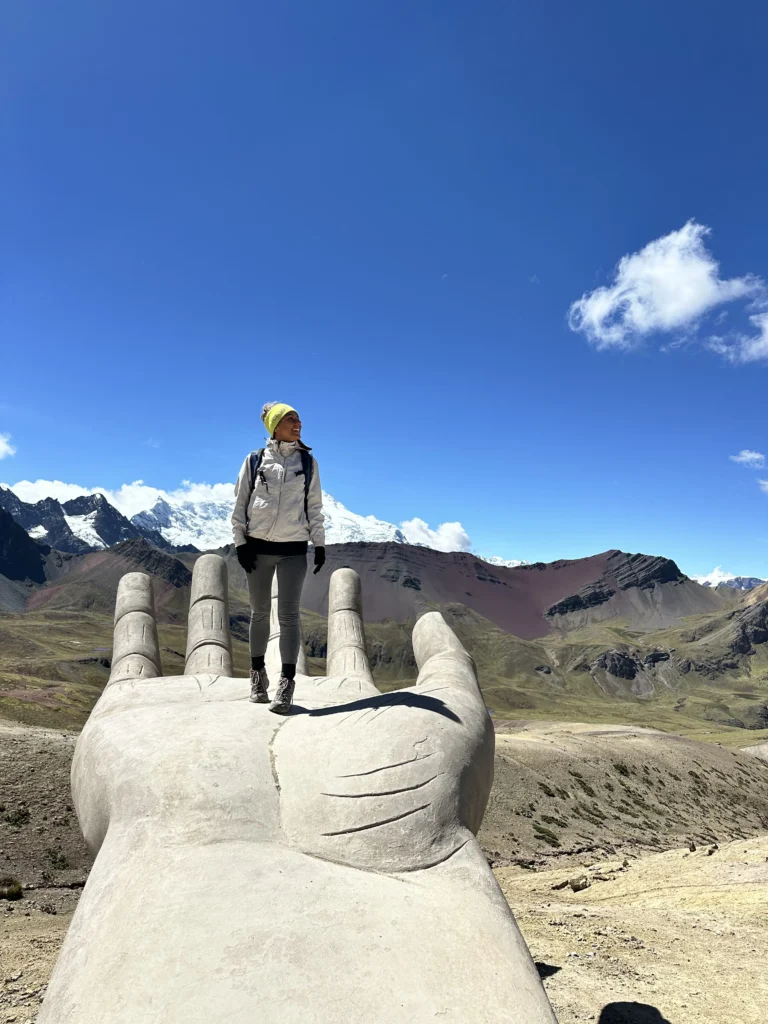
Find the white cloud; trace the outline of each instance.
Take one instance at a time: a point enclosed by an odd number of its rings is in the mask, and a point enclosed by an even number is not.
[[[33,481],[24,480],[14,484],[0,484],[2,486],[12,489],[22,501],[34,503],[48,497],[52,497],[61,501],[65,501],[85,494],[94,493],[94,491],[75,485],[65,483],[57,480],[52,481],[42,480]]]
[[[415,518],[401,524],[401,529],[409,544],[420,545],[425,545],[436,550],[447,552],[471,550],[471,541],[460,522],[444,523],[432,530],[423,519]]]
[[[733,455],[729,456],[730,460],[749,469],[760,469],[764,467],[765,463],[765,456],[760,452],[744,449],[739,452],[738,455]]]
[[[768,361],[768,312],[761,312],[750,316],[749,320],[757,330],[757,334],[751,336],[738,332],[734,332],[726,336],[712,336],[708,342],[708,347],[735,364],[743,364],[761,361]]]
[[[731,581],[735,578],[735,574],[723,571],[719,565],[712,572],[707,575],[698,575],[691,577],[697,582],[702,585],[707,585],[714,588],[721,584]]]
[[[764,493],[768,494],[768,480],[762,480],[762,479],[758,481],[760,488]]]
[[[129,518],[141,511],[151,508],[159,498],[175,502],[191,501],[196,502],[232,502],[234,485],[230,483],[207,484],[182,481],[181,487],[168,491],[147,485],[141,480],[122,485],[117,491],[99,487],[89,488],[56,480],[52,481],[40,479],[34,482],[26,480],[0,486],[10,487],[22,501],[34,503],[46,497],[53,497],[63,502],[82,495],[101,493],[121,512]]]
[[[568,321],[572,330],[583,333],[600,350],[614,348],[629,350],[645,337],[655,333],[683,333],[692,331],[704,314],[723,304],[739,299],[755,298],[765,293],[765,283],[758,277],[751,275],[724,280],[719,277],[719,264],[703,243],[710,228],[690,220],[680,229],[651,242],[638,252],[626,255],[618,262],[613,283],[585,294],[570,306]],[[760,358],[760,346],[767,343],[765,323],[762,338],[728,342],[721,339],[723,347],[738,353],[732,361],[748,361]]]
[[[0,434],[0,460],[12,456],[16,453],[16,449],[10,442],[10,434]]]

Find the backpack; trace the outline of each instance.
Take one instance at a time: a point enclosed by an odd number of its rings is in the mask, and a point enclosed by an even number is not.
[[[310,451],[304,448],[299,448],[304,478],[304,509],[307,522],[309,522],[308,509],[308,500],[309,490],[313,473],[313,460]],[[249,460],[250,471],[249,475],[251,493],[255,487],[256,477],[263,459],[265,448],[260,449],[250,453]]]

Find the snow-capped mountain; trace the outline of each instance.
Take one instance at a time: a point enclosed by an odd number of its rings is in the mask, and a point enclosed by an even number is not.
[[[363,516],[352,512],[324,491],[323,496],[323,509],[327,544],[337,544],[355,542],[384,542],[407,543],[404,533],[395,525],[378,519],[371,515]]]
[[[233,502],[193,501],[171,503],[161,498],[149,510],[138,513],[130,520],[138,528],[158,531],[172,545],[193,545],[201,550],[222,547],[232,542],[231,518]],[[353,542],[386,542],[407,543],[402,531],[394,525],[377,519],[373,516],[362,516],[350,511],[328,494],[323,493],[323,506],[327,544],[339,544]]]
[[[525,565],[530,565],[531,563],[525,560],[509,560],[501,558],[497,556],[484,556],[479,556],[485,561],[492,565],[510,568],[514,568]]]
[[[0,504],[28,534],[33,539],[62,551],[77,554],[104,548],[123,541],[143,536],[157,546],[167,546],[166,541],[157,532],[139,530],[100,493],[78,496],[62,503],[51,496],[34,503],[22,502],[12,490],[0,486]]]
[[[79,553],[101,549],[135,537],[143,537],[159,547],[191,547],[203,551],[224,547],[232,542],[231,519],[235,489],[230,485],[197,486],[191,498],[185,490],[170,493],[146,486],[140,481],[116,492],[77,492],[78,488],[59,482],[38,481],[34,486],[34,498],[50,486],[52,493],[77,495],[62,501],[53,496],[26,502],[10,488],[0,487],[0,503],[32,538],[63,551]],[[326,492],[322,495],[327,544],[386,542],[430,547],[442,551],[469,550],[470,542],[460,523],[447,523],[432,531],[424,520],[414,519],[399,526],[370,515],[365,516],[352,512]],[[528,563],[478,555],[496,566],[513,567]]]
[[[768,582],[764,579],[752,576],[739,576],[725,572],[718,566],[707,576],[693,576],[694,580],[703,586],[714,588],[722,586],[744,591],[749,591]]]
[[[150,509],[135,514],[131,519],[132,524],[139,529],[158,531],[167,542],[175,546],[192,545],[201,551],[222,547],[232,542],[232,531],[230,519],[234,502],[218,501],[183,501],[174,504],[160,497]]]

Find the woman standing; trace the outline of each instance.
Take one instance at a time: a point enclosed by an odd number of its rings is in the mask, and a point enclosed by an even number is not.
[[[314,573],[319,572],[325,561],[325,544],[322,507],[322,494],[317,462],[301,439],[301,419],[290,405],[275,402],[265,404],[261,416],[269,437],[266,447],[247,456],[242,465],[235,488],[235,506],[232,516],[233,536],[239,563],[247,574],[251,611],[249,638],[251,661],[251,702],[267,703],[269,682],[265,666],[265,657],[268,641],[272,581],[276,571],[278,580],[278,612],[282,669],[277,691],[269,709],[280,714],[288,714],[293,699],[296,667],[301,641],[300,618],[300,599],[307,568],[308,541],[314,544]]]

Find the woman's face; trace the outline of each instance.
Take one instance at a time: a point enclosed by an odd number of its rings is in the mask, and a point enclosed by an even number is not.
[[[274,438],[279,441],[296,441],[300,439],[301,435],[301,421],[297,412],[291,411],[286,414],[280,421],[275,431]]]

